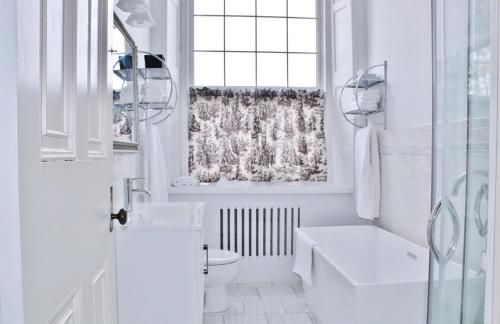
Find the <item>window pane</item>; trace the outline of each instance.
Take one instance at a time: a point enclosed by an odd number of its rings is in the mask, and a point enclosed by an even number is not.
[[[290,52],[317,52],[316,41],[316,19],[289,19],[289,43],[288,47]]]
[[[255,18],[227,17],[226,20],[226,51],[255,51]]]
[[[257,18],[257,51],[279,51],[286,52],[286,18]]]
[[[258,75],[258,79],[257,86],[264,86],[287,87],[287,61],[286,54],[274,53],[257,53]]]
[[[317,87],[317,58],[316,54],[289,54],[289,87]]]
[[[255,15],[255,0],[225,0],[225,14],[228,15]]]
[[[286,0],[257,0],[257,15],[262,16],[286,16]]]
[[[291,17],[307,17],[316,18],[316,0],[288,0],[288,15]]]
[[[195,0],[194,3],[194,14],[197,15],[223,15],[224,13],[224,0]]]
[[[223,17],[194,17],[194,50],[224,50],[224,41],[223,32],[224,28],[223,23]]]
[[[195,86],[224,86],[224,53],[204,52],[194,52],[194,82]]]
[[[255,79],[256,75],[255,64],[255,53],[226,53],[226,86],[255,86]]]

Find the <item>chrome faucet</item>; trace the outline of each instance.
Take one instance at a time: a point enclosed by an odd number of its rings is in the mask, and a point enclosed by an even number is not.
[[[127,211],[130,212],[133,210],[133,198],[134,194],[141,194],[148,197],[151,197],[152,195],[150,191],[146,189],[139,189],[133,188],[133,183],[137,180],[145,180],[145,178],[125,178],[124,181],[124,204]]]

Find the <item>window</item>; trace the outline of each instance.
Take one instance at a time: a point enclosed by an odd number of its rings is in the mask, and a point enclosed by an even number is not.
[[[317,87],[317,68],[318,64],[316,0],[194,0],[194,86],[257,87]]]

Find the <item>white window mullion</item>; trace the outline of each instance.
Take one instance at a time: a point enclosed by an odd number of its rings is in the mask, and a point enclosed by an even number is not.
[[[223,15],[224,13],[223,20],[223,35],[224,33],[223,40],[223,58],[224,64],[223,62],[224,74],[224,86],[226,86],[227,82],[226,63],[226,0],[223,0]]]
[[[289,80],[290,73],[289,60],[289,17],[288,8],[289,0],[286,0],[286,50],[287,70],[287,89],[289,86]]]
[[[204,33],[202,37],[193,37],[193,57],[198,58],[193,61],[193,81],[192,85],[196,86],[284,88],[291,87],[317,88],[322,82],[323,72],[319,69],[322,64],[320,52],[321,47],[320,14],[318,0],[310,6],[297,0],[284,0],[279,7],[275,6],[266,9],[267,2],[255,0],[252,5],[241,8],[228,0],[220,0],[219,5],[194,8],[194,3],[201,0],[194,0],[191,14],[194,20],[201,22],[194,24],[193,34]],[[240,30],[242,37],[247,36],[249,19],[253,19],[255,27],[252,31],[255,35],[252,48],[245,47],[243,42],[235,36],[235,30]],[[312,20],[315,22],[314,36],[306,30],[312,30]],[[254,55],[253,60],[254,67],[247,65],[252,58],[250,54]],[[267,36],[274,40],[261,41],[263,36]],[[232,55],[235,53],[248,53],[248,55]],[[316,44],[314,48],[310,46],[314,40]],[[316,15],[311,10],[315,5]],[[197,64],[206,64],[205,68]],[[245,66],[246,70],[239,71]],[[261,73],[271,72],[267,75]]]
[[[255,54],[254,52],[255,58],[255,87],[259,86],[258,85],[258,54],[257,56],[258,50],[258,19],[257,15],[258,9],[258,0],[255,0]]]

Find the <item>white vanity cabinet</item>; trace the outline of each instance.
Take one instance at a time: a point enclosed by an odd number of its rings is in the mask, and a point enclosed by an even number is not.
[[[124,226],[116,225],[116,248],[118,304],[119,324],[202,324],[205,257],[203,227],[204,203],[170,203],[156,205],[137,205],[135,212],[131,213],[129,222]]]

